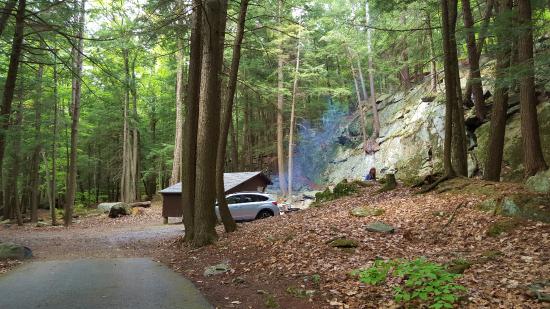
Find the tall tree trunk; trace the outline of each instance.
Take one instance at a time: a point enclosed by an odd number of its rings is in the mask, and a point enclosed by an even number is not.
[[[477,118],[481,120],[485,119],[486,111],[481,79],[479,60],[476,43],[475,33],[473,28],[474,22],[470,6],[470,0],[462,0],[462,9],[464,26],[466,31],[466,42],[468,54],[469,66],[469,76],[468,81],[471,85],[473,95],[473,99]],[[470,99],[469,97],[464,99]]]
[[[129,153],[130,149],[129,138],[129,122],[128,118],[129,110],[129,75],[128,50],[124,48],[122,52],[123,56],[125,76],[123,111],[123,136],[122,141],[123,145],[122,158],[122,169],[120,183],[120,200],[123,202],[129,202],[128,192],[129,190],[129,159],[130,161]]]
[[[531,0],[518,0],[518,19],[519,25],[522,30],[518,40],[518,61],[524,72],[520,79],[520,105],[521,127],[523,150],[523,158],[525,170],[525,176],[528,177],[548,168],[543,155],[540,136],[536,104],[537,100],[535,96],[534,65],[533,54],[533,30]]]
[[[197,144],[197,137],[201,78],[202,60],[202,0],[192,0],[193,10],[191,26],[189,69],[188,75],[187,108],[185,119],[182,145],[184,145],[183,149],[182,164],[182,185],[182,198],[183,220],[185,228],[185,242],[192,242],[194,238],[195,202],[196,172]]]
[[[64,211],[64,225],[69,226],[72,221],[72,215],[76,190],[77,164],[77,153],[78,127],[80,111],[81,87],[83,52],[83,38],[85,18],[85,4],[86,0],[81,0],[80,4],[75,4],[81,6],[77,8],[78,16],[78,28],[76,48],[73,48],[73,74],[71,104],[72,111],[71,116],[72,120],[71,125],[71,140],[69,166],[69,170],[66,199]]]
[[[42,94],[42,80],[44,68],[44,64],[39,64],[36,79],[37,84],[36,87],[36,92],[34,100],[35,116],[35,124],[34,149],[32,157],[31,178],[31,222],[35,223],[38,222],[38,206],[40,198],[39,194],[40,176],[39,170],[40,168],[40,154],[42,151],[41,126]]]
[[[368,143],[368,137],[366,128],[365,117],[364,104],[367,98],[367,95],[365,87],[360,85],[362,79],[359,76],[359,70],[354,67],[353,62],[354,55],[353,55],[349,46],[346,46],[347,51],[350,62],[352,74],[354,79],[354,85],[357,98],[361,129],[362,130],[363,146],[366,152]],[[359,60],[356,62],[359,63]]]
[[[11,219],[15,217],[18,225],[21,226],[23,225],[21,210],[22,203],[18,197],[18,181],[20,170],[20,162],[21,134],[23,114],[23,106],[22,85],[20,85],[21,89],[19,91],[19,101],[16,112],[14,125],[10,128],[13,134],[12,137],[13,144],[10,150],[12,160],[9,170],[8,175],[10,182],[6,184],[5,190],[7,206],[11,208],[11,215],[7,218]]]
[[[370,137],[371,143],[375,143],[376,148],[378,148],[378,143],[377,145],[376,140],[379,136],[380,128],[380,123],[376,101],[376,95],[374,83],[374,70],[373,66],[372,45],[372,29],[368,27],[367,32],[367,39],[368,61],[368,71],[370,94],[370,99],[373,116],[373,131]],[[368,0],[365,3],[365,9],[366,15],[365,17],[367,26],[370,24],[370,15],[369,4]]]
[[[403,87],[405,91],[408,91],[412,87],[410,75],[410,71],[408,63],[408,50],[407,37],[405,36],[402,43],[403,45],[401,55],[401,60],[403,64],[401,69],[400,72],[401,86]],[[405,13],[404,11],[400,17],[400,23],[403,25],[407,24],[406,23],[406,18]]]
[[[283,78],[283,68],[284,64],[283,57],[283,47],[281,42],[279,45],[279,51],[277,67],[277,75],[278,79],[277,92],[277,159],[278,165],[279,185],[283,196],[287,196],[287,184],[285,172],[284,155],[284,136],[283,127],[284,123],[283,116],[284,109]],[[278,5],[278,21],[280,25],[282,22],[283,1],[279,0]]]
[[[290,123],[289,135],[288,154],[288,196],[291,203],[292,203],[292,196],[293,164],[293,151],[295,119],[295,110],[298,82],[300,63],[300,32],[298,35],[298,40],[296,56],[296,65],[294,74],[294,78],[292,96],[291,110]]]
[[[223,38],[225,30],[225,22],[227,15],[227,0],[204,0],[203,5],[204,14],[203,21],[203,50],[201,76],[201,80],[197,142],[197,168],[196,173],[194,237],[192,243],[196,248],[213,243],[217,237],[215,229],[216,219],[215,208],[216,186],[216,165],[211,163],[216,161],[220,127],[221,89],[221,76],[223,60]]]
[[[431,86],[431,91],[435,92],[437,89],[438,82],[437,65],[437,60],[435,52],[435,47],[433,37],[433,33],[431,21],[431,16],[428,10],[426,13],[426,21],[427,31],[430,47],[430,64]]]
[[[231,147],[231,153],[232,171],[238,171],[240,168],[238,150],[238,130],[235,125],[232,117],[230,124]]]
[[[251,145],[250,130],[250,105],[248,93],[245,89],[244,99],[244,103],[243,128],[243,149],[245,161],[244,162],[244,168],[246,169],[250,168],[252,161]]]
[[[139,189],[139,156],[138,151],[139,147],[139,138],[138,125],[139,121],[138,117],[137,106],[138,99],[137,94],[137,87],[135,69],[135,64],[137,55],[135,55],[131,63],[130,69],[131,71],[131,91],[133,107],[132,116],[132,122],[133,126],[132,131],[132,149],[131,156],[132,160],[131,165],[131,183],[130,181],[131,189],[130,194],[132,201],[140,201]]]
[[[454,170],[459,176],[467,176],[467,151],[465,131],[463,105],[461,101],[462,96],[459,73],[457,45],[456,38],[456,33],[457,9],[458,5],[457,0],[449,0],[449,10],[448,15],[449,19],[448,23],[450,31],[450,57],[452,68],[451,73],[455,84],[454,88],[456,97],[453,102],[453,132],[452,137],[453,149],[452,158]]]
[[[57,62],[57,58],[58,57],[54,56],[53,79],[54,84],[53,92],[54,108],[53,125],[52,158],[52,171],[50,187],[51,199],[52,203],[50,207],[51,224],[53,226],[57,225],[56,211],[57,197],[56,170],[57,172],[56,161],[57,135],[58,135],[58,83]]]
[[[445,176],[449,178],[456,176],[452,163],[452,146],[453,124],[453,114],[457,102],[455,77],[453,73],[453,57],[451,40],[452,40],[451,36],[453,35],[449,20],[449,2],[453,2],[453,0],[441,0],[442,26],[443,45],[444,55],[444,65],[445,75],[444,73],[446,102],[445,107],[445,125],[444,148],[444,159],[443,157]]]
[[[231,65],[225,98],[225,101],[222,107],[222,114],[219,139],[216,160],[216,191],[220,214],[226,232],[232,232],[236,230],[236,224],[232,217],[225,197],[224,180],[225,163],[227,140],[229,129],[232,122],[234,99],[236,89],[239,65],[241,54],[241,45],[243,38],[248,4],[248,0],[241,0],[239,16],[237,24],[236,35],[234,41]],[[223,33],[220,40],[223,42]],[[222,48],[223,51],[223,43]]]
[[[176,63],[177,61],[176,72],[176,128],[172,172],[170,180],[170,186],[181,181],[181,165],[182,145],[183,123],[183,117],[184,75],[183,69],[184,65],[184,54],[183,47],[184,49],[183,35],[181,31],[177,31],[176,44],[177,42]],[[177,28],[182,27],[178,23]]]
[[[510,63],[511,42],[508,36],[501,30],[496,33],[498,44],[498,51],[496,62],[496,77],[490,128],[488,144],[488,149],[483,178],[490,181],[500,181],[503,153],[508,103],[508,86],[506,80],[506,72]],[[512,8],[512,0],[500,0],[498,4],[498,11],[504,22],[507,19]],[[512,23],[506,23],[506,25],[512,26]]]
[[[485,11],[483,17],[483,21],[478,35],[478,39],[476,45],[476,49],[477,53],[476,58],[479,65],[481,55],[486,39],[488,28],[492,14],[493,9],[495,0],[487,0]],[[472,84],[468,81],[466,84],[466,88],[464,98],[470,98],[472,94]]]
[[[6,26],[8,20],[17,2],[17,0],[8,0],[5,5],[0,14],[0,34],[1,36]]]
[[[19,0],[16,17],[16,21],[9,64],[3,91],[3,96],[2,105],[0,109],[0,189],[3,184],[1,171],[2,171],[6,140],[6,132],[9,126],[9,121],[17,78],[19,66],[19,60],[21,55],[24,32],[26,0]],[[0,202],[4,199],[2,198]]]

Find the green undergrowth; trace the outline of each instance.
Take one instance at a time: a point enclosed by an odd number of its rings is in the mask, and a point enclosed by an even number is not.
[[[360,187],[366,187],[371,185],[367,182],[361,181],[356,181],[348,182],[345,178],[335,186],[332,191],[328,188],[323,191],[316,194],[315,197],[315,201],[311,206],[318,206],[322,203],[338,199],[339,198],[352,195],[358,192]]]
[[[466,292],[466,288],[454,282],[460,275],[449,272],[447,268],[443,265],[431,262],[422,257],[414,260],[407,260],[397,259],[385,261],[383,260],[376,260],[373,266],[366,269],[362,269],[352,272],[353,275],[357,275],[360,282],[371,285],[376,285],[381,284],[387,281],[394,282],[393,288],[395,301],[401,303],[406,307],[417,307],[428,306],[431,308],[452,308],[459,300],[461,295]]]

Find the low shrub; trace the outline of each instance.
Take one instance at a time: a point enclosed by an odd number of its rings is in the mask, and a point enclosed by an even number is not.
[[[382,260],[376,260],[373,266],[353,272],[353,274],[358,275],[361,282],[372,285],[376,285],[386,281],[388,277],[397,278],[392,282],[399,282],[394,288],[394,297],[395,301],[409,305],[427,305],[431,308],[453,308],[453,306],[459,299],[459,294],[465,292],[466,288],[453,282],[461,275],[451,273],[442,265],[436,263],[430,262],[423,258],[420,258],[410,261],[398,259],[386,261]]]

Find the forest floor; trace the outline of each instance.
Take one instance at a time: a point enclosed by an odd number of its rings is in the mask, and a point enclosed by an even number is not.
[[[183,225],[179,223],[182,219],[171,218],[170,224],[162,225],[161,204],[158,200],[149,208],[145,208],[143,214],[134,216],[126,216],[112,219],[105,214],[96,214],[75,219],[74,224],[67,228],[60,226],[53,226],[49,225],[40,227],[28,223],[21,227],[14,224],[0,224],[0,241],[8,241],[18,243],[31,248],[35,259],[43,260],[89,258],[143,257],[152,256],[164,239],[173,239],[183,234]],[[0,261],[0,274],[5,272],[22,263],[19,261]],[[46,222],[51,221],[47,211],[41,211],[40,216]]]
[[[156,202],[140,216],[128,216],[110,220],[104,215],[81,218],[70,228],[0,225],[0,240],[18,242],[32,248],[36,258],[41,260],[98,257],[146,257],[162,262],[191,280],[217,308],[399,308],[393,298],[393,281],[374,286],[361,283],[349,272],[371,265],[375,259],[414,258],[425,257],[429,260],[444,264],[459,260],[466,261],[469,266],[457,281],[468,289],[459,306],[467,308],[546,308],[526,293],[526,286],[537,281],[550,279],[550,224],[531,221],[516,221],[480,210],[477,206],[484,196],[457,192],[433,193],[417,196],[411,189],[399,187],[395,190],[379,194],[376,187],[366,187],[355,195],[324,203],[317,207],[263,220],[239,224],[237,233],[225,234],[222,227],[218,225],[219,241],[214,245],[199,249],[193,249],[180,245],[184,227],[180,224],[161,225],[160,203]],[[391,234],[382,234],[365,231],[365,224],[380,221],[393,225],[397,230]],[[340,249],[329,246],[330,241],[342,237],[358,241],[356,249]],[[224,262],[231,267],[227,273],[205,277],[204,268]],[[365,217],[355,217],[350,213],[353,208],[365,206],[384,210]],[[496,236],[489,236],[487,231],[499,223],[516,222],[508,231]],[[0,273],[15,266],[18,262],[0,264]],[[517,190],[513,186],[505,190]]]
[[[544,308],[546,304],[536,302],[527,292],[526,286],[541,279],[550,280],[550,224],[531,221],[522,221],[510,230],[494,237],[488,236],[487,231],[496,224],[517,221],[478,210],[477,205],[483,196],[453,192],[416,195],[409,189],[403,188],[380,194],[372,187],[363,189],[357,195],[343,198],[302,211],[258,221],[240,224],[237,232],[228,235],[219,230],[220,238],[215,245],[199,249],[183,248],[179,241],[167,240],[158,258],[192,280],[214,305],[220,308],[400,308],[393,298],[393,286],[396,282],[374,286],[361,283],[349,272],[372,264],[375,259],[413,258],[424,257],[431,261],[446,264],[452,261],[466,261],[468,267],[457,281],[468,289],[459,302],[460,308]],[[382,234],[365,231],[364,224],[380,220],[397,228],[394,234]],[[357,241],[358,247],[354,249],[338,249],[327,244],[340,236]],[[364,206],[384,210],[379,216],[356,217],[349,214],[352,209]],[[203,275],[206,266],[227,263],[232,270],[224,274],[208,277]],[[513,186],[504,190],[516,190]]]

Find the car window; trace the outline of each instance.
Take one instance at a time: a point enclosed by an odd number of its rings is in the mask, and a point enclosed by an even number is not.
[[[268,198],[264,196],[260,195],[245,195],[246,198],[251,200],[249,201],[252,202],[260,202],[268,200]]]
[[[236,195],[238,196],[231,196],[226,198],[228,204],[236,204],[241,203],[241,199],[240,196]]]

